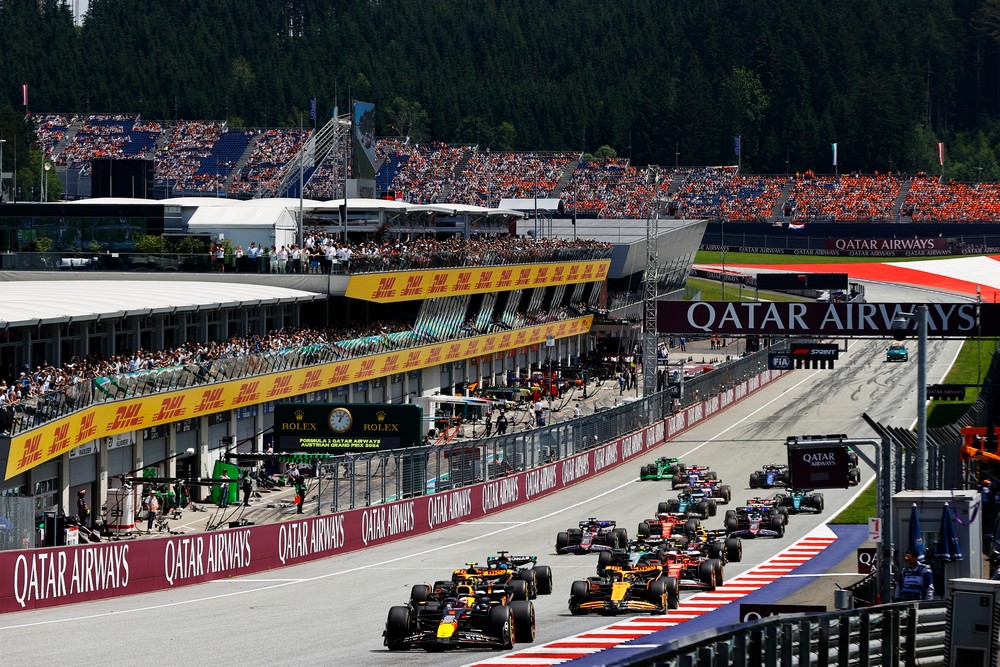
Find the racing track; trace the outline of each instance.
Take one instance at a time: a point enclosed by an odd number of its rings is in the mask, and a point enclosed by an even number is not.
[[[389,606],[405,602],[412,584],[448,577],[452,568],[471,561],[481,562],[498,549],[539,555],[539,562],[553,566],[554,594],[537,598],[538,645],[606,625],[616,620],[597,616],[572,617],[565,606],[571,581],[594,574],[595,556],[553,556],[554,534],[589,516],[618,520],[633,536],[638,522],[654,513],[657,501],[669,495],[667,484],[637,481],[639,459],[588,481],[493,517],[365,550],[261,574],[149,594],[0,616],[0,628],[7,664],[58,664],[70,658],[79,665],[143,665],[169,657],[173,664],[205,665],[236,655],[244,667],[280,662],[303,664],[458,666],[497,657],[499,653],[463,651],[434,655],[418,651],[390,655],[382,646],[381,634]],[[834,370],[798,370],[649,454],[679,456],[689,462],[710,464],[733,489],[739,503],[752,494],[746,485],[749,473],[764,463],[783,460],[785,436],[804,433],[844,433],[857,438],[872,436],[860,416],[864,411],[883,423],[909,428],[915,419],[916,363],[885,364],[885,341],[853,340]],[[827,510],[823,515],[792,516],[783,539],[744,540],[744,562],[727,566],[727,578],[751,569],[804,535],[852,498],[858,489],[825,491]],[[957,341],[931,341],[928,347],[928,382],[939,382],[960,347]],[[956,301],[956,297],[875,285],[869,288],[869,301]],[[718,515],[706,522],[709,528],[722,527],[723,505]],[[863,485],[873,474],[862,465]]]

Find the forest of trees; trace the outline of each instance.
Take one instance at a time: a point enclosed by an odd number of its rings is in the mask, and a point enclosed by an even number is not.
[[[337,105],[343,113],[352,97],[376,104],[378,134],[408,136],[417,141],[472,142],[497,150],[594,150],[605,144],[637,164],[692,165],[741,163],[751,173],[833,172],[831,143],[838,143],[838,171],[938,171],[937,142],[945,142],[948,178],[1000,180],[1000,0],[615,0],[463,0],[92,0],[84,25],[75,27],[69,9],[58,0],[0,0],[0,138],[6,138],[9,161],[13,134],[22,147],[18,160],[28,160],[20,85],[28,83],[30,112],[139,112],[145,120],[226,119],[235,127],[295,126],[308,120],[309,100],[316,97],[320,124]],[[741,157],[734,155],[734,135],[741,135]]]

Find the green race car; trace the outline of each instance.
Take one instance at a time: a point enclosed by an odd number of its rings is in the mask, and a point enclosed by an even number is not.
[[[640,476],[640,481],[655,480],[671,480],[676,476],[684,473],[685,467],[678,458],[664,457],[660,457],[650,464],[641,465]]]

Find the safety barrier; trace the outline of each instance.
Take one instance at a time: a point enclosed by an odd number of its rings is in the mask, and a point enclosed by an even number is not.
[[[901,603],[814,615],[778,616],[726,629],[689,636],[625,659],[607,661],[607,667],[762,667],[766,666],[801,667],[816,665],[839,667],[898,667],[916,665],[924,667],[942,667],[946,664],[947,601]]]

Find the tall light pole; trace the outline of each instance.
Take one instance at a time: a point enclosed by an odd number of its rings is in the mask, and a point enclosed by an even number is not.
[[[3,148],[6,141],[5,139],[0,139],[0,203],[4,202],[3,201],[4,184],[3,175],[4,171],[3,168]]]

